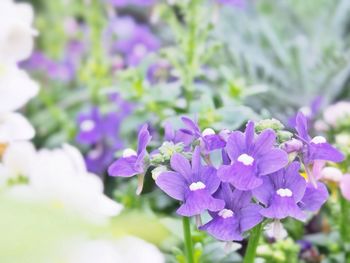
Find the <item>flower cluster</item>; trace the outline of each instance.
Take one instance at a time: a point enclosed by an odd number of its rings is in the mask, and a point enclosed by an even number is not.
[[[149,169],[153,169],[153,177],[157,186],[173,199],[178,200],[181,204],[176,213],[182,216],[190,217],[194,216],[198,217],[205,212],[209,213],[212,219],[198,228],[223,241],[242,240],[246,232],[264,220],[271,220],[278,221],[290,217],[304,222],[310,212],[316,212],[328,200],[328,192],[326,186],[318,180],[317,172],[321,163],[326,161],[339,162],[343,159],[342,153],[326,142],[325,138],[318,136],[312,138],[308,135],[307,126],[307,120],[303,114],[299,113],[296,120],[296,135],[284,136],[289,133],[283,130],[283,125],[275,120],[261,121],[256,125],[253,121],[249,121],[244,132],[238,131],[223,130],[217,133],[212,129],[208,128],[201,131],[197,123],[186,117],[181,118],[186,127],[175,131],[167,124],[165,131],[165,141],[159,149],[147,154],[146,146],[151,139],[146,125],[139,131],[138,152],[126,150],[123,156],[110,166],[109,175],[127,177],[143,174]]]

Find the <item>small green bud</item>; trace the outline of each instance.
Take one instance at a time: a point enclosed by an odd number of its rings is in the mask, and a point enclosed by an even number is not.
[[[284,129],[284,125],[278,120],[273,118],[271,119],[266,119],[262,120],[257,123],[255,128],[257,133],[259,133],[266,129],[272,129],[276,131],[280,131],[280,130]]]
[[[277,133],[278,141],[281,143],[291,140],[293,135],[291,132],[283,130],[278,130]]]

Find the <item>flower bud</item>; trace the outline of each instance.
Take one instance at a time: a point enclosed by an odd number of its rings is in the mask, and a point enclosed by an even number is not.
[[[272,118],[273,119],[266,119],[262,120],[257,123],[255,128],[258,133],[261,132],[266,129],[272,129],[276,131],[282,130],[284,127],[284,126],[281,122],[277,120]]]
[[[341,171],[337,168],[333,167],[326,167],[322,169],[321,174],[321,178],[328,181],[332,181],[338,183],[342,179],[343,175]]]
[[[286,151],[288,153],[298,152],[302,149],[303,145],[303,143],[299,140],[294,138],[286,142],[282,145],[282,149]]]

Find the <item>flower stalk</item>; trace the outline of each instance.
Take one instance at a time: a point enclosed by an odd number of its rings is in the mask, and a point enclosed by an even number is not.
[[[261,223],[252,229],[250,235],[247,248],[246,251],[243,261],[243,263],[254,263],[255,260],[257,247],[259,242],[263,227],[263,224]]]
[[[183,224],[184,242],[186,259],[186,263],[194,263],[193,248],[193,244],[191,234],[190,222],[190,218],[184,216],[182,222],[183,220]]]

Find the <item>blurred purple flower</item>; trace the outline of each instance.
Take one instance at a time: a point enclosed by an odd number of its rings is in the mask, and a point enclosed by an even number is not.
[[[109,43],[110,42],[112,43],[111,50],[111,54],[121,52],[125,58],[127,65],[132,66],[137,66],[148,54],[157,50],[160,48],[160,42],[152,32],[148,26],[144,25],[137,24],[131,17],[125,17],[115,18],[111,19],[111,20],[105,34],[106,38],[111,38],[105,42]],[[116,36],[117,40],[113,42],[112,35]]]
[[[224,241],[238,241],[243,239],[242,234],[260,223],[263,219],[259,212],[262,207],[251,202],[252,198],[251,192],[249,191],[232,190],[230,185],[226,183],[222,183],[219,189],[214,196],[225,201],[225,208],[216,213],[211,212],[212,220],[200,227],[200,229],[206,231],[215,238]]]
[[[123,157],[114,162],[108,169],[109,176],[127,177],[131,177],[135,175],[142,174],[145,172],[145,158],[148,153],[147,152],[146,148],[151,139],[150,135],[147,124],[143,125],[138,134],[138,143],[137,152],[130,149],[126,149],[123,154]]]
[[[217,199],[212,196],[216,191],[220,185],[220,181],[216,175],[216,168],[209,166],[202,166],[201,163],[200,151],[199,147],[196,147],[193,153],[191,164],[185,157],[177,153],[173,154],[170,162],[171,168],[175,171],[164,172],[159,175],[156,180],[158,187],[171,197],[175,199],[184,202],[177,211],[178,214],[184,216],[191,216],[198,215],[206,210],[213,211],[218,211],[224,208],[224,201]]]
[[[225,5],[229,5],[237,7],[244,7],[246,4],[246,0],[215,0],[219,3]]]
[[[254,123],[250,121],[247,125],[245,132],[235,131],[229,136],[226,147],[226,151],[231,161],[231,165],[224,165],[219,168],[218,173],[219,178],[224,182],[229,182],[236,188],[240,190],[250,190],[260,186],[263,182],[262,176],[264,176],[277,171],[285,166],[288,162],[288,157],[286,152],[280,149],[275,147],[276,139],[276,135],[274,131],[270,129],[265,130],[255,138],[255,132]]]
[[[296,125],[296,120],[298,113],[298,112],[302,112],[306,118],[308,123],[309,124],[314,121],[317,116],[320,112],[323,101],[323,97],[321,96],[317,96],[317,97],[313,99],[310,105],[311,106],[302,107],[295,115],[290,118],[289,117],[288,123],[289,127],[295,127]]]
[[[253,195],[260,202],[266,206],[260,212],[264,217],[275,219],[282,219],[289,216],[301,220],[305,220],[305,215],[302,210],[298,205],[298,204],[302,199],[305,193],[306,187],[306,180],[299,174],[300,164],[297,162],[293,162],[286,168],[280,170],[263,178],[263,183],[260,187],[253,189]]]
[[[87,144],[87,145],[96,143],[102,139],[104,132],[104,125],[103,118],[98,108],[97,107],[93,107],[88,113],[83,113],[79,114],[77,119],[78,127],[78,133],[76,139],[78,143],[83,144]]]

